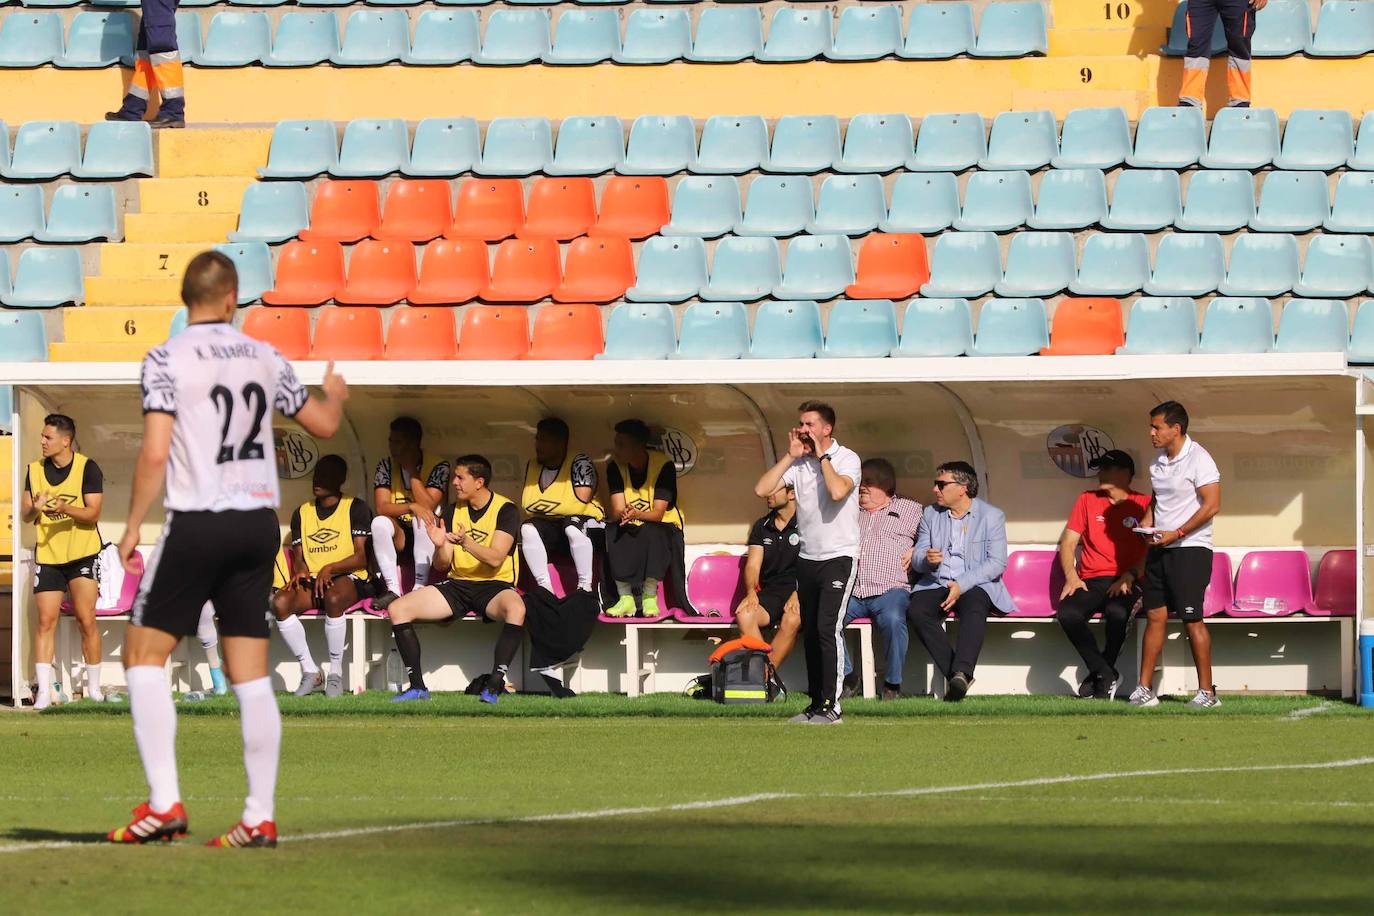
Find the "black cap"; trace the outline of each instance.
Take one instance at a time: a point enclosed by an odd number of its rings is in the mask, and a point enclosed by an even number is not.
[[[1110,468],[1121,468],[1126,470],[1134,477],[1135,471],[1134,462],[1130,455],[1124,451],[1117,449],[1107,451],[1089,462],[1089,467],[1093,469]]]

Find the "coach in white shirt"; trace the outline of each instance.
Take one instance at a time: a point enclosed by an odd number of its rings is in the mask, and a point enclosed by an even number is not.
[[[1153,672],[1165,641],[1168,614],[1173,613],[1184,622],[1197,670],[1199,689],[1189,705],[1207,709],[1220,706],[1212,679],[1210,636],[1203,618],[1205,593],[1211,578],[1213,553],[1212,520],[1220,508],[1220,474],[1214,459],[1201,445],[1187,436],[1189,417],[1184,406],[1168,400],[1151,410],[1151,442],[1160,452],[1149,468],[1153,492],[1150,527],[1155,531],[1144,535],[1149,545],[1143,583],[1143,604],[1149,616],[1143,643],[1139,685],[1130,697],[1132,705],[1149,707],[1159,703],[1152,689]]]
[[[835,413],[832,407],[820,401],[807,401],[799,407],[799,426],[789,432],[789,451],[757,482],[756,494],[764,498],[785,484],[792,486],[796,497],[796,519],[802,541],[796,575],[811,704],[791,722],[810,724],[838,724],[841,720],[838,696],[843,675],[843,655],[838,650],[842,637],[843,615],[853,586],[860,541],[857,484],[861,475],[861,463],[857,454],[834,440]]]

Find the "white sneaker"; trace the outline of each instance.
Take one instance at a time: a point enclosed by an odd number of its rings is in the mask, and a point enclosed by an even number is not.
[[[1204,689],[1199,689],[1193,699],[1189,701],[1186,705],[1191,708],[1195,708],[1208,709],[1220,707],[1221,703],[1214,690],[1210,692]]]
[[[1129,701],[1132,706],[1141,707],[1153,707],[1159,705],[1159,700],[1150,687],[1142,685],[1138,685],[1129,697]]]
[[[50,694],[44,694],[36,697],[32,707],[35,711],[40,711],[50,707],[54,703]]]

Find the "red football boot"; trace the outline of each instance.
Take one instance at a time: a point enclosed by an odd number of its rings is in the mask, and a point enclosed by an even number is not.
[[[272,821],[264,821],[255,826],[250,826],[242,822],[235,825],[230,831],[207,842],[207,846],[218,848],[258,847],[275,848],[278,840],[276,824]]]
[[[154,812],[148,803],[141,804],[133,810],[134,819],[127,825],[109,832],[106,837],[110,842],[140,844],[156,841],[169,841],[187,836],[188,825],[187,814],[182,804],[178,801],[169,811],[162,813]]]

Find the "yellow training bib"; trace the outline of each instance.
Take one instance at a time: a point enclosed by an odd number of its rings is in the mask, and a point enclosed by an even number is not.
[[[350,511],[354,500],[350,497],[343,497],[327,519],[321,519],[314,501],[308,501],[300,506],[301,526],[301,548],[307,566],[312,576],[317,575],[325,565],[345,560],[354,554],[353,537],[350,522]],[[361,579],[367,579],[367,573],[365,569],[349,573]]]
[[[483,563],[459,546],[454,545],[452,565],[448,574],[450,579],[462,581],[497,581],[515,584],[518,577],[518,548],[513,546],[511,552],[497,568]],[[492,498],[478,520],[474,521],[467,506],[459,505],[454,507],[454,529],[462,525],[477,544],[489,546],[494,535],[500,510],[512,501],[496,493],[492,493]]]
[[[410,481],[397,480],[401,470],[396,468],[393,461],[392,473],[391,498],[392,504],[406,504],[412,501],[412,496],[409,488]],[[427,483],[442,460],[433,462],[427,468],[422,457],[420,466],[422,470],[420,480]],[[435,506],[434,513],[438,515],[447,500],[447,491],[441,496],[439,504]],[[399,517],[399,521],[412,525],[414,517],[410,512]]]
[[[616,462],[623,484],[623,492],[627,505],[642,511],[649,511],[653,508],[655,483],[659,473],[668,461],[667,457],[660,453],[650,451],[648,455],[648,465],[643,485],[637,488],[632,484],[629,466]],[[667,509],[661,521],[683,529],[685,518],[680,509],[674,506]],[[635,525],[642,524],[638,521],[633,521]]]
[[[35,555],[38,563],[45,565],[63,565],[98,554],[101,548],[101,540],[96,525],[81,525],[64,513],[52,518],[40,512],[36,522],[37,538]],[[67,505],[85,508],[82,490],[87,457],[75,452],[68,474],[62,483],[55,486],[48,483],[44,471],[44,462],[40,460],[29,464],[28,474],[30,486],[37,491],[48,491],[50,496],[46,505],[39,508],[52,509]]]
[[[571,478],[571,467],[574,456],[568,455],[560,467],[554,480],[547,488],[541,489],[539,483],[543,468],[535,461],[528,461],[521,500],[522,506],[527,515],[534,517],[557,517],[586,516],[598,521],[604,520],[604,510],[595,498],[585,503],[577,498]]]

